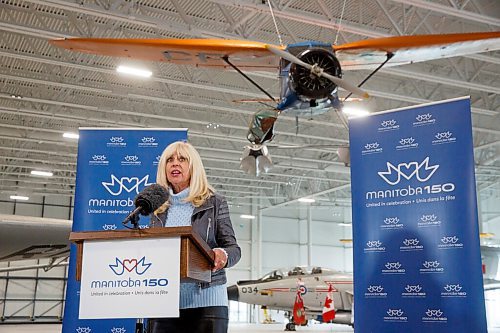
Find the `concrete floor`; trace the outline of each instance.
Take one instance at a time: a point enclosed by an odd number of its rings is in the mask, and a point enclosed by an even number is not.
[[[40,324],[26,324],[24,325],[0,325],[0,333],[61,333],[62,325]],[[283,332],[284,326],[283,324],[230,324],[229,333],[260,332]],[[347,326],[343,325],[321,324],[304,327],[298,327],[296,331],[305,333],[310,332],[324,332],[347,333],[355,332]],[[500,328],[489,328],[487,333],[500,333]]]
[[[40,324],[26,324],[24,325],[0,325],[0,333],[61,333],[62,325]],[[258,332],[284,332],[284,324],[230,324],[229,333]],[[304,327],[297,327],[297,332],[324,332],[347,333],[352,333],[353,331],[351,328],[345,325],[320,324]]]

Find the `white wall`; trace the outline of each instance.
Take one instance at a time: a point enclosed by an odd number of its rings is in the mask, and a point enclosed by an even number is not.
[[[338,222],[348,222],[337,216],[330,216],[330,221],[316,220],[317,215],[325,219],[325,214],[316,214],[312,211],[310,223],[303,208],[301,212],[295,211],[298,216],[290,219],[290,211],[287,207],[273,210],[272,215],[267,215],[267,212],[262,215],[262,269],[264,273],[277,268],[286,268],[301,265],[322,266],[337,269],[343,271],[352,271],[351,254],[352,250],[339,240],[352,238],[350,228],[339,226]],[[308,255],[309,245],[311,249],[311,262]],[[308,237],[308,222],[310,226],[310,241]]]
[[[264,210],[260,215],[254,206],[230,206],[232,223],[239,244],[242,249],[242,258],[236,266],[228,270],[228,281],[232,283],[241,280],[258,278],[268,272],[278,268],[288,268],[300,265],[309,265],[309,247],[311,252],[310,265],[327,267],[343,271],[352,272],[352,245],[343,243],[339,239],[352,239],[351,228],[339,226],[341,222],[351,222],[350,208],[342,207],[327,208],[317,207],[311,210],[310,219],[310,242],[308,238],[308,210],[310,206],[306,204],[296,204],[275,209]],[[257,218],[252,220],[240,218],[241,214],[253,215]]]
[[[62,196],[45,196],[47,197],[28,195],[31,198],[27,201],[17,201],[11,200],[8,194],[0,193],[0,214],[10,214],[28,216],[53,218],[57,218],[67,220],[72,218],[72,212],[73,210],[71,206],[70,197]]]

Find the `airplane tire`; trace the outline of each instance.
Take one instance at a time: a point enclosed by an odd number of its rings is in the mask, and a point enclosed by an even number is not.
[[[296,331],[295,326],[295,324],[293,323],[287,323],[285,327],[285,331]]]

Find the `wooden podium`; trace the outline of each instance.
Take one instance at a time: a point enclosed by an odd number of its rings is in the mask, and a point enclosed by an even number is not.
[[[205,241],[197,234],[192,231],[192,227],[157,227],[159,228],[136,229],[108,231],[97,231],[71,232],[69,240],[77,245],[77,258],[76,279],[80,282],[82,271],[83,243],[87,241],[92,241],[105,240],[110,241],[115,240],[136,239],[165,238],[180,237],[181,242],[180,257],[180,278],[181,282],[211,282],[211,270],[214,259],[214,253]]]

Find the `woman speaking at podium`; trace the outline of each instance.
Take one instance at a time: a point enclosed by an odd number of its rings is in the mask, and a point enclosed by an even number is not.
[[[230,218],[228,206],[225,198],[218,194],[214,190],[208,183],[207,176],[199,154],[191,144],[179,141],[171,144],[163,151],[159,163],[157,173],[157,183],[169,189],[170,197],[155,213],[151,220],[153,227],[161,227],[192,226],[194,231],[200,235],[215,252],[215,260],[210,283],[180,283],[180,318],[163,318],[149,319],[149,332],[156,333],[175,332],[226,333],[228,328],[228,301],[225,268],[234,266],[239,260],[241,256],[241,250],[237,243]]]

